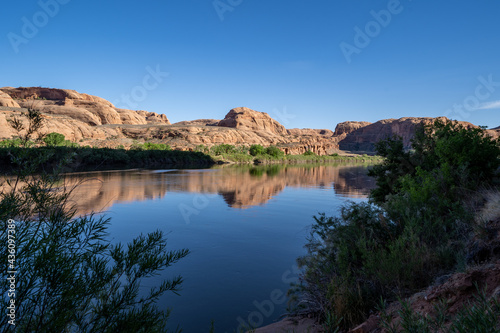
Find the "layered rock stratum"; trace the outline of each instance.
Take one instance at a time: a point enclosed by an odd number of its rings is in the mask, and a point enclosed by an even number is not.
[[[154,141],[166,143],[176,149],[193,150],[198,145],[210,146],[220,144],[244,145],[259,144],[266,146],[275,145],[288,154],[301,154],[309,150],[320,155],[336,153],[340,150],[356,152],[373,152],[375,143],[379,140],[395,135],[401,136],[406,146],[410,146],[417,125],[431,123],[436,118],[416,118],[412,117],[381,120],[375,123],[355,121],[348,121],[338,124],[334,131],[327,129],[288,129],[267,114],[244,107],[234,108],[221,120],[213,119],[199,119],[171,124],[166,115],[142,110],[137,111],[118,108],[103,98],[70,90],[36,87],[0,88],[0,139],[11,138],[19,135],[11,125],[10,120],[16,118],[27,121],[20,115],[30,107],[40,110],[45,120],[41,135],[56,132],[63,134],[67,139],[81,144],[102,147],[131,146],[135,140],[144,141]],[[498,137],[500,128],[487,131],[491,136]],[[470,129],[477,126],[466,122],[460,122]]]

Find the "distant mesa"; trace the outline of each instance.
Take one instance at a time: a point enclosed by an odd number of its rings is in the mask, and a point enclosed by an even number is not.
[[[287,154],[302,154],[308,151],[321,155],[332,154],[342,150],[357,152],[373,152],[376,141],[395,135],[401,136],[406,147],[410,146],[417,125],[421,123],[430,124],[435,118],[407,118],[381,120],[375,123],[356,121],[348,121],[337,124],[335,131],[328,129],[288,129],[265,113],[242,107],[231,109],[222,120],[214,119],[199,119],[171,124],[166,115],[142,110],[137,111],[118,108],[108,101],[96,96],[80,93],[73,90],[36,87],[0,87],[0,139],[19,135],[7,120],[19,115],[21,111],[34,107],[40,110],[46,121],[42,133],[59,132],[68,139],[86,145],[101,147],[131,146],[135,140],[148,141],[160,141],[180,150],[194,150],[199,144],[210,147],[217,144],[245,145],[260,144],[264,146],[276,145]],[[488,131],[493,137],[498,137],[500,132],[500,127]],[[466,122],[460,122],[468,127],[478,127]]]

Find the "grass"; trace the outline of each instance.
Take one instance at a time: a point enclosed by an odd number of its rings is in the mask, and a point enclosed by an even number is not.
[[[495,294],[490,300],[484,291],[478,290],[474,300],[466,304],[453,316],[449,315],[447,302],[443,300],[435,304],[433,314],[424,314],[414,311],[411,307],[411,302],[400,300],[401,309],[396,312],[400,319],[399,323],[393,321],[392,316],[384,308],[380,309],[381,317],[381,321],[380,325],[389,333],[439,333],[443,332],[464,333],[476,332],[487,333],[496,333],[500,332],[500,328],[498,320],[500,316],[500,302]]]

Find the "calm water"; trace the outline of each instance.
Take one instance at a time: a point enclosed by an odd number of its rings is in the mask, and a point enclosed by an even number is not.
[[[148,171],[140,170],[88,173],[69,176],[70,180],[85,179],[84,183],[78,187],[74,197],[81,214],[99,210],[112,218],[110,232],[114,241],[127,242],[137,235],[160,229],[167,233],[170,249],[189,248],[192,254],[161,273],[161,279],[181,274],[185,280],[180,296],[165,294],[159,305],[173,309],[169,323],[174,327],[178,325],[187,333],[208,332],[211,320],[215,321],[216,332],[234,332],[242,323],[259,326],[278,320],[286,309],[285,295],[290,283],[297,279],[295,259],[304,253],[303,247],[315,214],[322,212],[332,215],[337,214],[340,206],[347,201],[365,200],[369,189],[373,187],[373,180],[367,176],[367,166],[345,165],[251,167],[243,166],[196,170],[164,170]],[[146,281],[148,286],[154,285],[158,278]]]

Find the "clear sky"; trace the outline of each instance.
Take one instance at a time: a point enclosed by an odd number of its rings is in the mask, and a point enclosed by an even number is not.
[[[172,122],[202,118],[222,119],[231,108],[243,106],[268,113],[288,128],[335,128],[337,123],[348,120],[371,121],[409,116],[447,116],[492,128],[500,125],[500,0],[309,0],[146,0],[140,1],[24,0],[3,2],[0,25],[0,86],[37,86],[72,89],[106,98],[118,106],[165,113]]]

